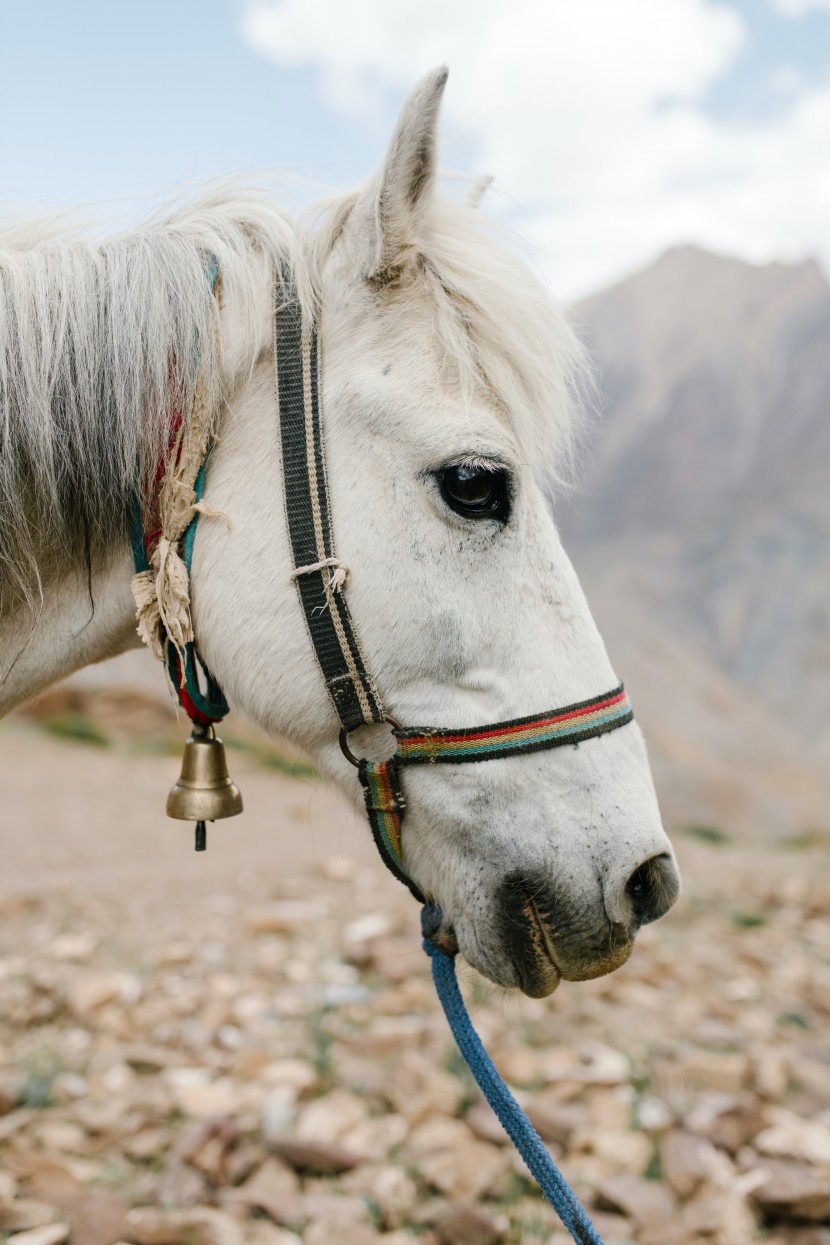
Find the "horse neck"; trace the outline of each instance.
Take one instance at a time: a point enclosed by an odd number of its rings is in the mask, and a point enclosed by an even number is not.
[[[135,603],[129,586],[134,571],[126,524],[113,523],[109,543],[86,552],[67,553],[66,549],[51,546],[38,551],[39,589],[29,602],[20,601],[3,610],[0,597],[0,716],[71,672],[141,645],[136,632]],[[266,355],[271,345],[271,264],[265,256],[251,253],[245,299],[228,294],[219,317],[222,343],[219,385],[230,407],[237,405],[237,395],[249,382],[255,358]]]
[[[135,624],[135,606],[130,588],[132,561],[128,541],[91,557],[89,562],[55,570],[43,583],[42,596],[31,606],[25,605],[0,620],[0,716],[56,681],[89,664],[103,660],[139,645]]]

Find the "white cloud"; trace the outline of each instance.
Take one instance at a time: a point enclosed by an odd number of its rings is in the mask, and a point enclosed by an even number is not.
[[[782,15],[788,17],[799,17],[812,10],[818,9],[830,10],[830,0],[772,0],[773,8]]]
[[[825,224],[830,217],[830,191],[825,156],[830,123],[830,88],[795,97],[786,114],[754,125],[716,122],[701,108],[707,89],[732,66],[747,37],[743,21],[734,9],[700,0],[595,0],[554,4],[541,0],[341,0],[249,0],[242,19],[246,41],[281,65],[315,67],[331,106],[365,119],[390,112],[390,103],[427,70],[446,60],[451,69],[446,105],[450,129],[475,141],[481,171],[492,172],[522,211],[522,229],[549,254],[553,285],[565,297],[576,296],[642,263],[670,244],[692,241],[760,260],[830,247]],[[778,4],[811,3],[807,0],[777,0]]]

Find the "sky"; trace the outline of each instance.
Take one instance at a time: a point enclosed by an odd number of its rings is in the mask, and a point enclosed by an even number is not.
[[[569,302],[650,263],[669,246],[692,243],[761,263],[817,256],[830,269],[830,0],[141,0],[0,0],[0,216],[20,217],[71,207],[90,220],[118,227],[136,222],[157,203],[194,192],[206,181],[250,171],[277,170],[287,178],[289,202],[297,205],[332,187],[346,191],[365,180],[379,164],[400,103],[419,76],[442,62],[451,67],[441,127],[441,166],[448,171],[496,178],[484,206],[527,238],[554,293]]]

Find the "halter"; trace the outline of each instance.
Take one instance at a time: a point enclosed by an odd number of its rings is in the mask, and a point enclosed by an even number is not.
[[[401,786],[401,768],[412,765],[479,762],[570,745],[614,730],[632,721],[633,713],[622,684],[598,697],[526,717],[467,729],[407,728],[386,711],[362,654],[343,589],[332,574],[331,567],[340,565],[335,555],[324,451],[319,396],[319,345],[315,322],[303,314],[290,270],[282,268],[275,292],[274,344],[277,398],[283,459],[284,499],[296,582],[308,631],[340,725],[340,746],[347,759],[356,766],[375,843],[386,866],[422,904],[428,901],[405,869],[402,836],[405,801]],[[348,744],[348,734],[358,726],[386,722],[392,727],[397,745],[394,756],[380,762],[354,756]]]

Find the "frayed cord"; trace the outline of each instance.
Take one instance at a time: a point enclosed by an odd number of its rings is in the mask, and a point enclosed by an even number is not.
[[[324,570],[332,567],[332,573],[329,578],[329,586],[333,591],[342,592],[347,588],[351,569],[335,557],[329,557],[318,562],[297,568],[292,573],[290,578],[295,581],[299,576]]]

